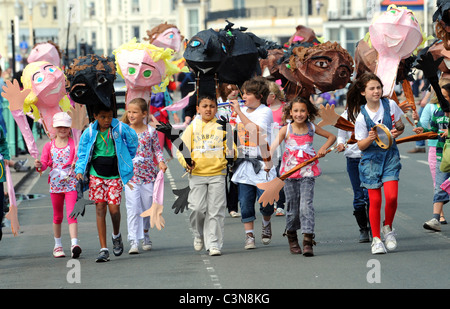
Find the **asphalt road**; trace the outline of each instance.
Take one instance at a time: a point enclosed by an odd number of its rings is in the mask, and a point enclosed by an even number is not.
[[[99,247],[93,206],[88,206],[84,217],[79,217],[79,239],[83,252],[79,260],[67,258],[56,259],[52,257],[53,240],[52,229],[52,213],[46,174],[40,178],[35,172],[19,191],[24,194],[43,194],[42,198],[22,201],[19,206],[20,235],[14,237],[4,228],[4,235],[0,245],[0,288],[55,289],[165,289],[174,290],[175,294],[171,301],[178,302],[188,300],[180,290],[210,289],[214,290],[243,289],[269,289],[273,294],[278,289],[430,289],[449,287],[450,225],[443,225],[441,233],[433,233],[422,228],[423,222],[431,218],[433,190],[426,154],[407,154],[415,143],[399,144],[403,168],[400,176],[398,209],[394,222],[398,243],[397,250],[384,255],[371,255],[369,243],[361,244],[357,242],[359,233],[352,211],[352,193],[345,167],[345,159],[342,154],[330,153],[320,161],[324,173],[316,180],[315,194],[316,226],[315,257],[296,256],[289,253],[287,239],[282,236],[286,217],[272,217],[273,238],[270,245],[264,246],[260,241],[261,217],[256,220],[257,250],[244,250],[244,230],[239,218],[226,217],[224,246],[221,256],[210,257],[205,251],[195,253],[187,213],[174,214],[171,208],[174,199],[171,188],[185,188],[188,179],[182,177],[184,172],[175,160],[168,163],[169,169],[165,177],[164,216],[167,226],[162,230],[150,230],[154,249],[135,255],[128,255],[129,244],[125,243],[125,253],[119,257],[112,255],[109,263],[94,263]],[[70,245],[67,224],[63,222],[63,243],[67,255]],[[127,235],[125,206],[122,202],[122,235],[125,240]],[[317,136],[315,143],[319,145],[325,140]],[[111,224],[108,220],[108,235],[111,231]],[[226,302],[223,294],[218,302]],[[335,128],[326,127],[335,134]],[[200,302],[207,299],[195,299]]]

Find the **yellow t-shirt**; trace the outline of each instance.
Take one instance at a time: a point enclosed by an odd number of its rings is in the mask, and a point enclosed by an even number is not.
[[[191,157],[195,164],[194,170],[192,171],[192,175],[203,176],[207,176],[226,175],[227,160],[226,156],[227,150],[226,140],[223,140],[227,133],[221,129],[216,118],[208,122],[204,122],[201,118],[196,117],[186,129],[181,138],[190,151]],[[182,166],[186,168],[186,162],[181,152],[177,150],[177,158]],[[234,144],[234,159],[237,155],[237,150]]]

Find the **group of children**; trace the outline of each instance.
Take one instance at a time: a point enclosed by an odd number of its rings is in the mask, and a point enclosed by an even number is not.
[[[231,143],[225,124],[217,120],[218,103],[215,97],[199,96],[197,103],[197,115],[182,134],[181,139],[189,149],[191,160],[187,161],[181,152],[176,153],[178,160],[189,174],[189,194],[190,224],[194,234],[194,250],[206,249],[212,256],[222,255],[225,211],[227,198],[225,189],[228,164],[233,160],[233,182],[238,186],[238,196],[245,235],[244,249],[256,248],[254,222],[256,218],[255,204],[263,192],[257,185],[277,177],[276,167],[272,164],[277,148],[284,143],[278,177],[305,161],[315,157],[323,157],[336,140],[335,135],[313,123],[319,111],[311,101],[300,97],[283,104],[282,124],[276,136],[272,136],[274,118],[272,110],[266,104],[271,93],[267,80],[256,76],[242,85],[242,98],[245,102],[242,108],[237,100],[231,100],[230,105],[236,116],[235,130],[238,137]],[[64,199],[66,205],[71,241],[71,256],[76,259],[82,253],[77,238],[77,220],[69,218],[76,200],[76,182],[89,175],[89,199],[95,202],[98,233],[101,248],[96,261],[101,262],[109,261],[106,231],[106,214],[109,209],[113,227],[112,239],[114,256],[123,254],[123,244],[120,232],[120,208],[123,186],[125,191],[130,254],[139,253],[138,242],[142,241],[142,250],[151,250],[148,219],[139,215],[151,206],[154,183],[158,170],[167,170],[155,129],[147,124],[150,116],[145,99],[135,99],[128,104],[123,120],[113,119],[113,111],[101,106],[94,111],[95,121],[85,129],[77,147],[70,136],[71,119],[65,112],[54,115],[56,138],[45,145],[41,160],[36,160],[35,165],[43,170],[50,166],[49,182],[54,214],[54,227],[55,247],[53,253],[55,257],[65,256],[61,242],[61,227]],[[393,101],[382,98],[382,82],[375,74],[366,73],[356,80],[349,91],[346,112],[349,120],[355,123],[355,136],[358,141],[352,149],[346,147],[346,140],[339,135],[337,150],[352,153],[348,157],[348,171],[355,194],[354,213],[363,233],[360,242],[369,241],[369,220],[372,236],[372,254],[395,250],[397,244],[392,226],[397,206],[398,180],[401,167],[399,153],[395,143],[388,149],[381,149],[375,142],[376,136],[372,128],[380,122],[388,127],[394,139],[402,133],[400,117],[403,113]],[[286,217],[285,233],[291,253],[313,256],[315,217],[313,204],[315,179],[323,173],[317,160],[290,175],[285,181]],[[275,207],[259,203],[259,210],[262,216],[261,242],[267,246],[272,239],[271,218]],[[383,244],[380,233],[381,189],[383,185],[386,200],[385,217],[381,230],[385,239]],[[318,151],[312,148],[315,134],[326,139]],[[298,241],[297,230],[303,234],[302,247]]]
[[[71,258],[78,258],[82,252],[77,239],[77,219],[69,217],[77,200],[76,183],[89,176],[89,199],[95,202],[96,220],[100,246],[100,250],[95,262],[105,262],[110,260],[107,244],[106,215],[109,210],[113,228],[112,236],[113,254],[120,257],[124,249],[120,228],[121,217],[120,208],[123,187],[125,187],[128,230],[128,239],[131,245],[130,254],[139,253],[138,242],[142,241],[142,250],[150,250],[152,245],[148,232],[150,225],[148,216],[144,218],[139,215],[152,205],[153,185],[158,169],[165,171],[166,167],[155,129],[147,125],[146,119],[149,115],[147,104],[144,99],[135,99],[129,103],[123,122],[113,117],[113,111],[102,105],[97,105],[94,114],[95,121],[84,130],[78,145],[74,145],[73,140],[70,136],[71,118],[66,112],[55,113],[53,124],[56,129],[56,137],[45,145],[41,158],[35,161],[35,167],[45,171],[48,167],[52,168],[49,174],[50,192],[53,208],[53,221],[55,242],[53,257],[65,257],[61,242],[61,224],[63,217],[64,200],[66,204],[66,214],[69,225],[71,241]]]

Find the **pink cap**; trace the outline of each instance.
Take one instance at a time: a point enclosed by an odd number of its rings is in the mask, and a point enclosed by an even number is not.
[[[70,128],[72,124],[72,120],[70,116],[65,112],[57,112],[53,117],[53,127],[68,127]]]

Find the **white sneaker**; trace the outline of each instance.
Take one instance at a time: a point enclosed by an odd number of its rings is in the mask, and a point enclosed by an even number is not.
[[[197,237],[195,237],[194,240],[194,247],[195,251],[199,251],[203,249],[203,240],[201,238]]]
[[[63,247],[59,246],[60,247],[55,247],[53,250],[53,256],[56,258],[60,258],[65,257],[65,254],[63,250]]]
[[[131,247],[129,251],[127,252],[130,254],[138,254],[139,252],[138,246],[138,242],[136,241],[131,241],[130,243]]]
[[[221,251],[217,248],[210,248],[209,251],[209,255],[212,256],[219,256],[221,255]]]
[[[262,223],[262,230],[261,241],[264,245],[268,245],[271,241],[272,234],[271,227],[271,222],[269,221],[270,222],[266,225],[268,226],[264,226],[264,223]]]
[[[372,254],[383,254],[387,253],[386,249],[382,241],[378,237],[374,237],[371,246],[371,250]]]
[[[232,211],[229,213],[232,218],[236,218],[241,217],[241,214],[235,211]]]
[[[391,251],[396,249],[397,248],[397,244],[395,236],[396,236],[395,229],[391,229],[389,225],[386,225],[382,227],[382,232],[384,236],[384,240],[385,246],[387,249]]]
[[[285,210],[282,208],[277,208],[275,214],[277,216],[285,216]]]
[[[149,236],[148,235],[144,235],[144,238],[142,242],[142,248],[144,251],[148,251],[152,249],[152,241],[151,241]]]
[[[441,224],[437,219],[433,218],[430,220],[425,222],[423,225],[424,228],[430,230],[437,231],[441,231]]]
[[[246,234],[245,247],[243,248],[248,249],[255,249],[256,247],[255,243],[255,239],[253,233],[248,233]]]

